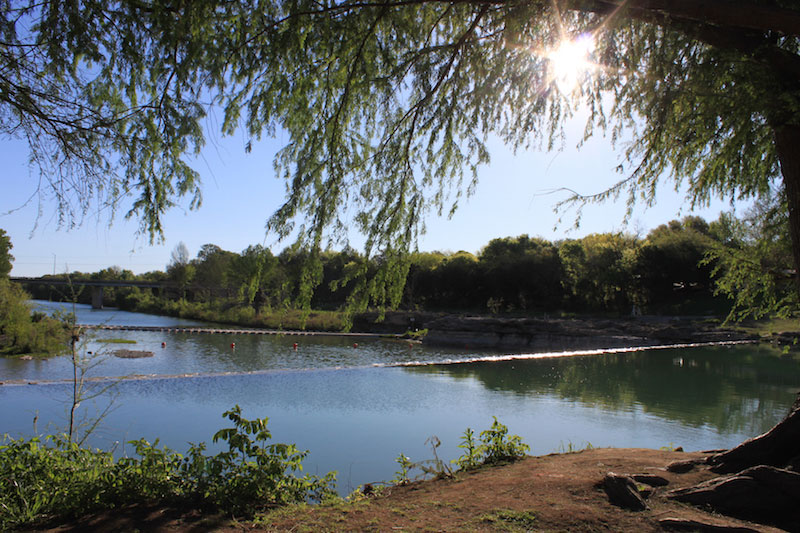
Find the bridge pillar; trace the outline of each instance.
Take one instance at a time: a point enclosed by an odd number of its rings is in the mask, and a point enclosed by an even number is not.
[[[91,304],[93,309],[103,309],[103,286],[91,286]]]

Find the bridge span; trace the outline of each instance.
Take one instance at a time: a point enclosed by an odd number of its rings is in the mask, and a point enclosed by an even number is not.
[[[35,277],[9,277],[10,281],[25,284],[36,284],[58,286],[91,287],[91,304],[94,309],[103,309],[103,287],[136,287],[140,288],[177,289],[179,285],[174,282],[168,281],[144,281],[132,280],[128,281],[122,280],[100,280],[94,279]]]

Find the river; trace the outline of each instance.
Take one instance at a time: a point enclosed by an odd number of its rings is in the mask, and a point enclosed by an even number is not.
[[[764,345],[723,346],[573,354],[516,354],[505,360],[503,354],[434,349],[395,340],[320,336],[208,334],[129,331],[95,331],[83,350],[98,355],[99,364],[89,371],[93,388],[112,385],[111,390],[81,406],[89,419],[113,402],[113,408],[90,440],[91,444],[123,453],[132,451],[126,441],[142,437],[184,452],[189,442],[210,442],[214,432],[227,424],[220,414],[237,403],[247,418],[267,417],[275,442],[293,442],[311,452],[305,462],[305,473],[338,472],[338,488],[344,494],[365,483],[392,479],[398,467],[394,460],[401,452],[417,461],[433,458],[425,441],[434,434],[443,442],[438,455],[447,461],[459,455],[458,444],[464,429],[487,430],[494,415],[514,433],[520,435],[535,455],[593,446],[644,447],[682,446],[688,450],[727,448],[768,429],[788,411],[800,386],[800,363]],[[18,437],[64,429],[71,389],[71,366],[67,356],[44,360],[0,359],[0,432]],[[169,318],[78,306],[78,322],[88,324],[188,326],[201,324]],[[118,349],[152,351],[153,357],[126,360],[112,355]],[[112,344],[101,341],[123,338],[136,344]]]

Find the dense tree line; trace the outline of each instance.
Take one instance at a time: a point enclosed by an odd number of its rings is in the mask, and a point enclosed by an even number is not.
[[[557,312],[722,314],[734,310],[733,316],[743,317],[759,308],[761,314],[791,314],[797,306],[791,286],[793,271],[784,212],[778,206],[758,204],[741,220],[727,213],[710,223],[694,215],[660,225],[644,237],[623,233],[604,233],[552,242],[526,235],[493,239],[478,252],[418,252],[411,255],[400,307],[408,310],[459,311],[486,313],[550,313]],[[160,311],[155,302],[164,298],[196,303],[225,301],[229,307],[251,308],[254,314],[267,310],[302,307],[303,288],[311,271],[316,289],[307,305],[311,308],[333,310],[347,307],[352,302],[365,271],[379,271],[381,257],[369,260],[356,250],[326,251],[311,259],[309,251],[289,247],[276,256],[264,246],[254,245],[237,254],[213,244],[203,245],[194,259],[182,242],[175,249],[165,270],[138,275],[115,266],[91,274],[71,273],[71,279],[165,281],[165,288],[106,288],[106,302],[127,309]],[[53,297],[53,287],[31,287],[35,298]],[[71,296],[88,303],[88,290]],[[321,265],[316,271],[305,266],[312,260]],[[62,288],[57,294],[68,296]]]

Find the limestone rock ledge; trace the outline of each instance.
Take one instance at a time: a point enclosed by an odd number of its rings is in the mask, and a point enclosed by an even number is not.
[[[635,346],[652,346],[673,344],[757,340],[758,337],[731,330],[722,329],[698,320],[674,319],[659,317],[643,317],[611,319],[593,318],[502,318],[447,315],[427,322],[425,326],[429,331],[423,342],[427,345],[482,349],[534,351],[532,352],[621,348]]]

